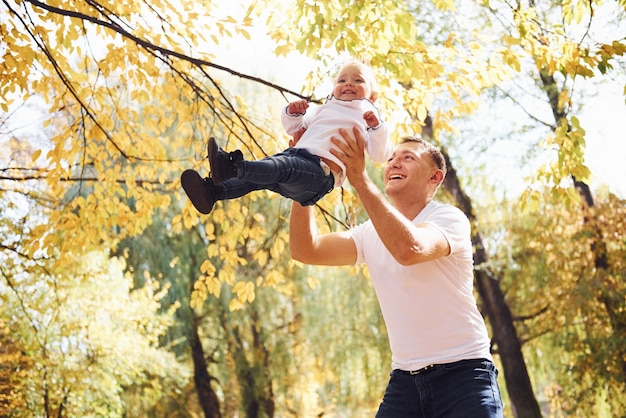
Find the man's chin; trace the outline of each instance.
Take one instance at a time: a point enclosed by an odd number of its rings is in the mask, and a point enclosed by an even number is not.
[[[401,182],[397,180],[389,180],[385,185],[385,193],[389,196],[393,195],[394,193],[398,193],[402,186]]]

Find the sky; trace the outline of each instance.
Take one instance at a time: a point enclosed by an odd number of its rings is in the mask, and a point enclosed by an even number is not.
[[[587,98],[586,106],[579,118],[582,125],[586,131],[587,144],[586,161],[593,174],[592,185],[603,183],[610,185],[610,190],[622,198],[626,198],[626,103],[623,90],[624,87],[615,83],[597,87],[599,95]]]

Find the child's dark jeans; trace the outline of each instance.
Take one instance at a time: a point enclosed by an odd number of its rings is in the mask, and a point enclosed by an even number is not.
[[[221,191],[218,196],[219,200],[225,200],[238,198],[256,190],[270,190],[296,201],[305,206],[312,205],[333,189],[335,181],[333,174],[326,174],[321,165],[321,159],[302,148],[289,148],[284,151],[257,161],[244,161],[238,162],[238,177],[226,180],[220,184]]]

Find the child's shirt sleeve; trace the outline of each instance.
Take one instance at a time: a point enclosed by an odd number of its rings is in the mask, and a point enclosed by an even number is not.
[[[313,109],[309,108],[306,114],[302,113],[290,114],[288,111],[288,106],[286,106],[281,113],[281,121],[286,132],[290,135],[294,135],[297,131],[303,127],[308,128],[310,117],[315,113]]]
[[[389,138],[387,125],[381,120],[379,124],[376,128],[367,128],[367,151],[370,156],[371,160],[377,163],[386,163],[393,153],[393,146]]]

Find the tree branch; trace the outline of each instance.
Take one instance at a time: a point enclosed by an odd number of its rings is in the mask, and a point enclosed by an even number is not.
[[[105,27],[114,31],[122,36],[131,40],[147,50],[159,52],[165,56],[175,57],[179,59],[193,64],[199,67],[207,66],[230,74],[234,76],[252,81],[267,86],[280,92],[289,94],[304,99],[310,100],[312,96],[304,96],[299,93],[269,82],[260,78],[235,71],[231,69],[202,59],[194,58],[173,50],[155,45],[136,36],[111,22],[107,22],[91,16],[81,13],[51,6],[37,0],[26,0],[28,3],[53,13],[88,21],[97,25]]]

